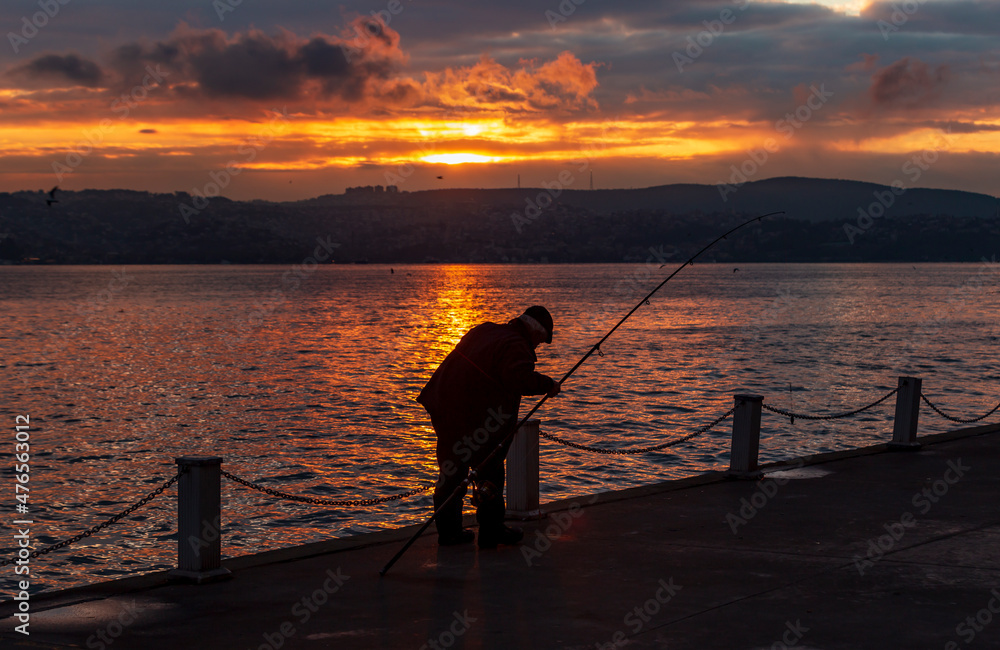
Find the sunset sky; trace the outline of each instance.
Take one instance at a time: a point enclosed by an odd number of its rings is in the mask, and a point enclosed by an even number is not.
[[[505,187],[542,185],[570,169],[575,188],[586,188],[591,170],[597,188],[641,187],[683,182],[718,183],[796,175],[1000,193],[1000,1],[883,2],[652,2],[620,0],[483,1],[377,0],[324,3],[295,0],[174,0],[160,3],[112,0],[44,0],[40,3],[17,0],[0,6],[4,42],[0,47],[0,190],[122,188],[165,192],[198,190],[217,180],[230,198],[297,199],[344,191],[345,186],[395,183],[403,190],[455,187]],[[921,162],[919,179],[902,171],[915,155]]]

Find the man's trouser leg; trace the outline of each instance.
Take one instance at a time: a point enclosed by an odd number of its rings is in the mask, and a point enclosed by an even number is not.
[[[469,473],[469,466],[457,459],[450,448],[439,441],[437,448],[437,459],[440,470],[434,493],[434,502],[435,510],[439,509],[456,489],[460,490],[447,506],[437,514],[435,522],[439,535],[443,537],[454,537],[460,534],[462,529],[462,516],[463,502],[468,489],[460,486]]]
[[[476,514],[481,533],[486,530],[487,534],[503,529],[506,510],[504,495],[505,473],[504,459],[513,440],[512,437],[490,462],[480,470],[477,481],[487,487],[479,489],[479,501]],[[492,445],[487,452],[493,450]]]

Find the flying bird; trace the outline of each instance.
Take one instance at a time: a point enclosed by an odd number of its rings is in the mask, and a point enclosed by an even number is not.
[[[443,179],[443,176],[437,176],[436,178],[440,180],[441,179]]]
[[[58,185],[51,189],[48,193],[49,199],[46,199],[47,207],[51,207],[53,203],[57,203],[59,202],[55,197],[55,192],[59,189]]]
[[[739,271],[740,270],[737,266],[736,268],[734,268],[732,272],[735,273]]]

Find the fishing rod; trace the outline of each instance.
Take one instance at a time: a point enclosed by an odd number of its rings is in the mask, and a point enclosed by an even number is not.
[[[384,576],[398,560],[435,520],[439,514],[443,510],[478,477],[478,472],[492,460],[515,434],[546,401],[550,397],[546,394],[534,406],[501,441],[486,458],[475,467],[470,470],[469,474],[463,481],[435,511],[432,515],[379,572],[380,577]],[[587,359],[600,350],[601,345],[644,304],[648,304],[649,299],[683,269],[694,262],[696,258],[741,228],[770,216],[784,213],[784,211],[776,211],[752,218],[731,229],[702,248],[674,271],[643,298],[576,363],[563,377],[558,383],[560,387]]]

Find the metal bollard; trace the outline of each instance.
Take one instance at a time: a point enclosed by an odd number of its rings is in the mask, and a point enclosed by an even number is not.
[[[231,577],[231,571],[221,566],[221,492],[220,487],[222,458],[211,456],[187,456],[174,459],[178,466],[188,469],[178,481],[178,567],[170,572],[170,576],[186,581],[191,581],[199,584]]]
[[[506,477],[507,517],[522,520],[541,519],[546,515],[540,510],[539,483],[539,436],[540,420],[532,419],[523,424],[516,434],[507,456]]]
[[[753,479],[759,478],[763,474],[758,469],[758,460],[761,414],[763,397],[755,395],[736,395],[734,399],[736,408],[733,416],[733,431],[731,451],[730,468],[725,474],[728,478]]]
[[[920,399],[923,379],[914,377],[899,377],[893,429],[893,439],[888,445],[889,450],[902,451],[918,450],[922,445],[915,439],[917,435]]]

